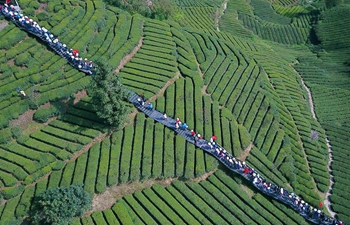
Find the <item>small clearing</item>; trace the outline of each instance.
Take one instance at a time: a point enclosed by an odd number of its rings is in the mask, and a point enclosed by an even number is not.
[[[0,27],[0,31],[4,29],[8,24],[8,21],[4,20],[2,22],[1,20]]]

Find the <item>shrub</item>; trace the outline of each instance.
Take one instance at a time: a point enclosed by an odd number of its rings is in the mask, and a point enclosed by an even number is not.
[[[6,143],[11,140],[12,136],[11,130],[9,129],[2,129],[4,130],[0,130],[0,144]]]
[[[22,66],[26,65],[29,61],[31,57],[29,53],[27,52],[21,54],[17,56],[16,55],[14,62],[16,66]]]
[[[31,1],[29,5],[29,7],[36,9],[37,9],[41,6],[40,5],[37,1]]]
[[[39,21],[47,21],[50,17],[49,13],[46,12],[42,12],[40,13],[35,17],[37,17]]]
[[[15,127],[11,128],[11,132],[13,137],[17,139],[17,138],[21,136],[21,131],[20,127],[16,126],[18,127]]]
[[[28,8],[24,9],[24,14],[30,17],[34,16],[35,14],[35,10],[32,8]]]
[[[25,186],[21,185],[20,186],[5,188],[2,192],[4,199],[8,199],[7,200],[12,198],[16,196],[22,192],[23,192],[25,188],[23,187]]]
[[[43,108],[39,109],[34,113],[33,118],[34,120],[42,123],[47,122],[50,117],[56,116],[60,114],[64,107],[64,103],[62,102],[55,102],[57,103],[52,103],[50,107],[48,108]]]

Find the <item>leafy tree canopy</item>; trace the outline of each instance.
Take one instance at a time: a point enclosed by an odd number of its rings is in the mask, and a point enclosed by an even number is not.
[[[327,9],[328,7],[328,9],[344,3],[344,0],[327,0],[325,1],[326,7]]]
[[[89,90],[89,94],[92,98],[93,106],[97,112],[97,115],[101,118],[105,119],[106,123],[116,128],[116,129],[120,129],[128,119],[127,115],[130,111],[130,107],[123,101],[129,97],[129,92],[126,91],[122,85],[121,77],[112,72],[112,68],[108,65],[100,62],[96,62],[97,66],[95,75],[93,75],[91,84]]]
[[[80,216],[87,210],[91,208],[92,200],[92,196],[88,193],[84,191],[82,185],[73,185],[69,187],[62,187],[53,189],[49,189],[35,197],[33,205],[33,211],[32,220],[33,224],[45,224],[60,225],[67,224],[72,218],[76,216]]]
[[[132,13],[136,12],[146,17],[162,20],[167,19],[172,15],[175,8],[173,4],[172,4],[170,0],[105,0],[108,4],[122,8],[127,10]]]

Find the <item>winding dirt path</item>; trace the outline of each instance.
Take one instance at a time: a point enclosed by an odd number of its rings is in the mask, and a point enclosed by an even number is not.
[[[159,91],[156,95],[154,95],[148,99],[149,102],[153,102],[158,98],[164,95],[164,93],[169,86],[175,83],[175,81],[181,77],[180,73],[178,71],[177,74],[172,78],[168,80],[165,84]]]
[[[131,60],[132,58],[137,52],[141,47],[143,42],[144,37],[141,37],[137,46],[135,46],[135,48],[128,54],[124,57],[123,58],[118,66],[114,71],[115,73],[119,73],[119,71],[123,68],[125,64]]]
[[[242,161],[246,161],[247,156],[249,155],[251,150],[254,146],[252,142],[251,142],[249,146],[244,150],[242,154],[238,157],[236,157]]]
[[[328,137],[326,137],[326,144],[327,142],[329,160],[327,165],[330,176],[330,185],[325,197],[324,203],[331,216],[334,217],[336,213],[331,209],[331,204],[329,200],[329,196],[331,195],[332,188],[334,183],[333,181],[334,179],[332,173],[331,165],[333,160],[332,151],[332,149]],[[302,75],[299,75],[301,80],[301,82],[305,90],[307,91],[309,100],[310,108],[312,116],[316,121],[317,119],[314,109],[314,106],[310,89],[305,85],[304,81],[301,76]]]
[[[224,13],[225,9],[226,11],[227,5],[228,0],[225,0],[223,4],[222,4],[219,9],[218,7],[215,13],[215,16],[214,21],[216,30],[220,32],[219,25],[219,21],[221,17]]]

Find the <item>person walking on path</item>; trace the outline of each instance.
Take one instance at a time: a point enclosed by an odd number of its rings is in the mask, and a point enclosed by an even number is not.
[[[195,139],[196,134],[194,130],[191,130],[190,132],[192,137]]]
[[[189,127],[188,126],[185,122],[182,126],[182,129],[185,130]]]
[[[165,121],[166,119],[167,121],[167,117],[168,118],[166,113],[165,112],[163,116]]]
[[[213,143],[215,140],[216,142],[217,137],[214,135],[210,138],[210,142]]]

